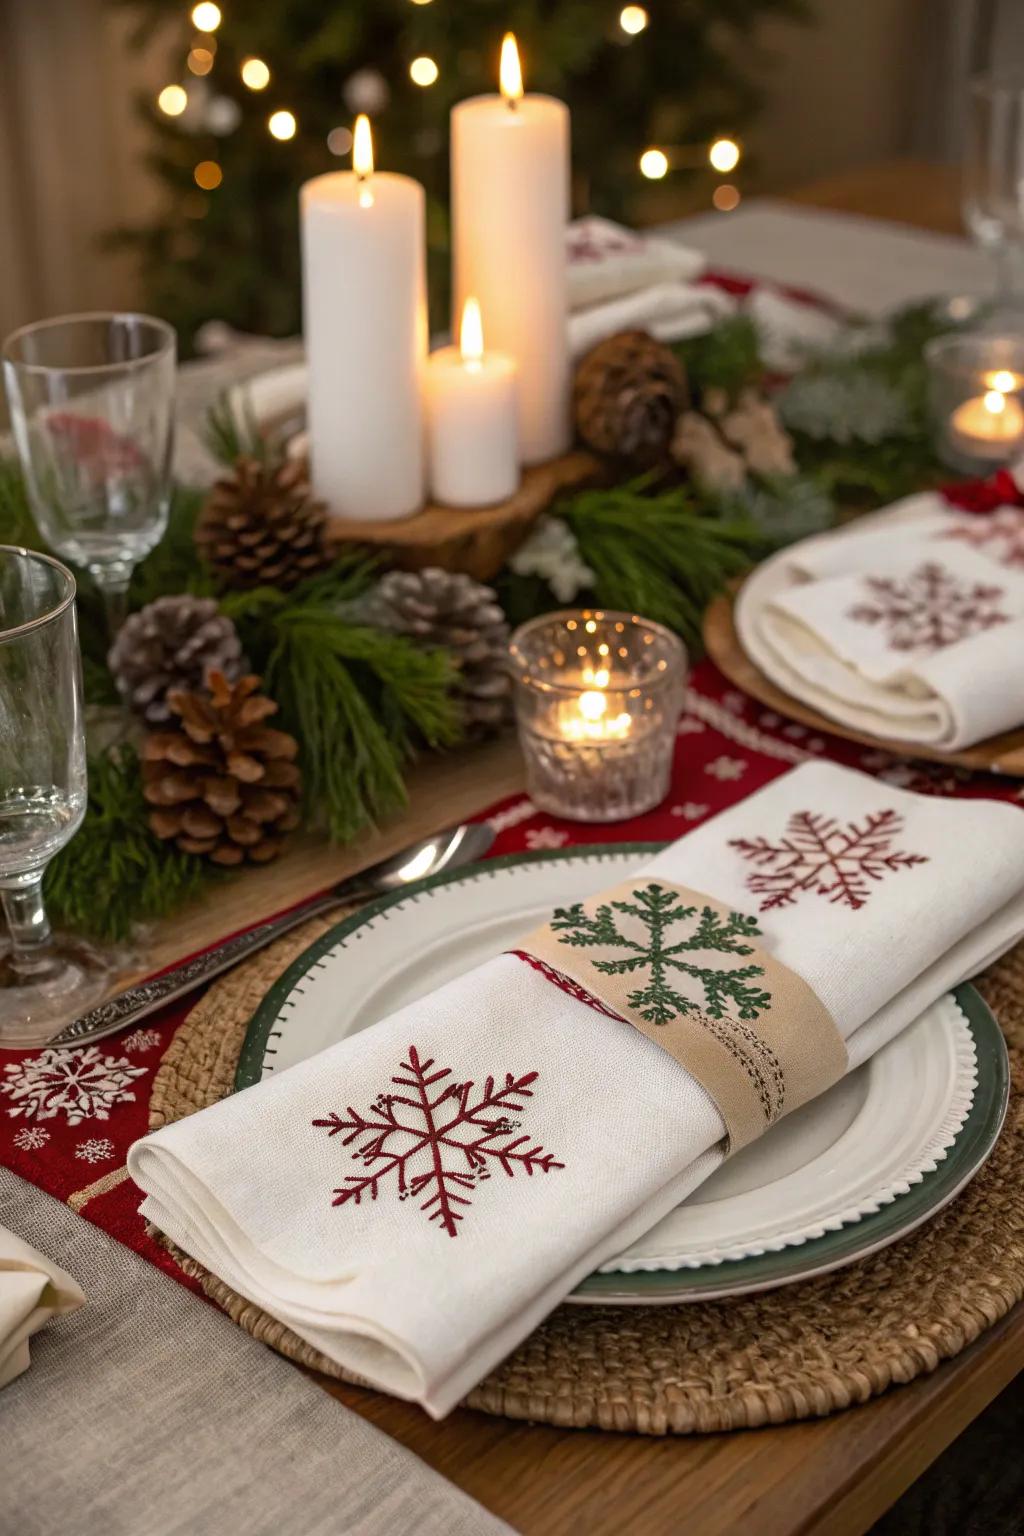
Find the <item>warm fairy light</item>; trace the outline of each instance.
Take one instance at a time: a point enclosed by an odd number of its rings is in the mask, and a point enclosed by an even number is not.
[[[214,62],[214,55],[210,48],[204,47],[196,47],[190,50],[187,59],[187,66],[190,72],[198,76],[204,76],[212,70]]]
[[[713,205],[718,211],[725,212],[733,211],[739,204],[741,200],[740,192],[734,185],[726,183],[717,186],[712,196]]]
[[[641,172],[647,179],[661,179],[666,175],[669,168],[668,158],[661,149],[652,148],[645,151],[640,157],[639,166]]]
[[[218,5],[211,0],[201,0],[194,7],[191,14],[191,18],[194,25],[200,32],[213,33],[221,25],[222,14]]]
[[[1005,395],[1013,392],[1024,385],[1024,378],[1009,370],[1003,369],[984,374],[984,381],[987,388]]]
[[[521,62],[515,36],[510,32],[503,37],[500,60],[499,77],[501,93],[511,107],[522,98],[524,92]]]
[[[196,165],[193,173],[196,184],[204,191],[212,191],[220,185],[223,179],[223,173],[219,164],[211,160],[205,160]]]
[[[634,4],[628,4],[622,10],[619,17],[619,24],[623,31],[632,36],[639,34],[647,27],[649,20],[648,13],[644,7]]]
[[[468,297],[465,302],[461,318],[460,335],[460,351],[463,361],[470,367],[479,367],[484,351],[482,318],[480,305],[477,297]]]
[[[708,156],[710,164],[715,171],[726,174],[734,170],[739,163],[741,156],[739,145],[730,138],[720,138],[712,143],[709,149]]]
[[[374,163],[372,133],[369,119],[366,114],[359,114],[356,119],[353,138],[353,170],[359,179],[365,179],[373,173]]]
[[[348,127],[338,126],[329,131],[326,137],[327,147],[331,154],[340,157],[347,155],[351,151],[353,144],[353,133]]]
[[[412,0],[412,3],[419,5],[423,5],[431,3],[431,0]]]
[[[414,83],[422,87],[427,87],[435,83],[439,76],[439,68],[434,59],[428,56],[421,56],[414,59],[410,65],[409,74]]]
[[[993,415],[1000,415],[1005,411],[1006,405],[1005,395],[997,389],[993,389],[985,393],[984,400],[984,408]]]
[[[244,60],[241,66],[241,78],[245,86],[251,90],[258,91],[264,90],[269,83],[271,76],[269,67],[262,59],[255,57],[249,57]]]
[[[157,102],[159,109],[168,116],[178,116],[184,112],[188,104],[188,96],[186,91],[180,84],[170,84],[163,88],[158,95]]]
[[[293,138],[297,130],[297,121],[293,113],[287,110],[276,110],[268,120],[268,127],[272,136],[281,141],[286,141]]]

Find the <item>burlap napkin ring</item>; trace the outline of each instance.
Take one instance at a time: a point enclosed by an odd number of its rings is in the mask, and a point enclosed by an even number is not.
[[[757,943],[762,935],[755,918],[728,909],[711,896],[666,881],[633,879],[584,902],[556,910],[550,922],[519,943],[514,952],[537,963],[551,979],[626,1022],[669,1053],[704,1087],[722,1114],[731,1153],[760,1136],[770,1126],[838,1081],[849,1067],[846,1046],[831,1015],[805,981]]]

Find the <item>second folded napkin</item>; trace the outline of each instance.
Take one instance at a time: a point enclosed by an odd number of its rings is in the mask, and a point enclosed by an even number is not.
[[[986,516],[964,517],[930,494],[911,498],[875,519],[870,530],[825,536],[794,548],[783,560],[791,581],[756,610],[752,619],[771,677],[793,695],[852,728],[881,737],[955,751],[1024,722],[1024,562],[1007,557],[1006,549],[1024,551],[1024,511],[1008,508]]]
[[[813,1057],[825,1041],[832,1074],[860,1065],[948,989],[989,962],[1024,933],[1024,817],[1012,806],[916,797],[827,763],[801,766],[669,847],[634,877],[623,909],[621,892],[555,914],[552,931],[599,939],[565,947],[574,958],[553,966],[528,935],[523,953],[506,953],[289,1071],[150,1136],[132,1147],[128,1169],[147,1196],[142,1212],[189,1254],[329,1357],[389,1392],[417,1400],[437,1417],[447,1412],[583,1278],[640,1236],[721,1164],[734,1110],[659,1042],[658,1016],[704,1018],[708,1038],[745,1042],[761,1068],[768,1048]],[[792,978],[797,1006],[776,1007],[774,1026],[792,1026],[784,1048],[763,1027],[781,975]],[[585,954],[604,978],[592,991],[575,964]],[[770,1081],[763,1125],[778,1111],[780,1097]],[[602,996],[608,978],[626,985],[626,1000]],[[702,896],[673,898],[669,886]]]

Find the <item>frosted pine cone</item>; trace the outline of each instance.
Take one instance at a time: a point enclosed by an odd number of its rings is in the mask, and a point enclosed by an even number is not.
[[[284,835],[298,825],[301,778],[297,764],[298,746],[293,736],[264,724],[279,706],[259,691],[260,679],[252,674],[231,685],[221,673],[213,672],[204,691],[172,690],[167,700],[176,718],[171,728],[150,732],[142,747],[142,768],[145,799],[151,805],[150,828],[163,840],[173,841],[182,852],[209,857],[216,864],[232,866],[247,860],[263,864],[278,856]]]
[[[511,678],[507,669],[508,623],[492,588],[480,584],[468,575],[432,567],[416,572],[393,571],[382,577],[366,611],[370,622],[423,641],[424,645],[448,649],[459,672],[458,687],[468,734],[479,736],[500,729],[510,716]]]
[[[167,699],[168,691],[175,688],[194,689],[204,686],[208,672],[216,669],[233,683],[244,670],[241,644],[233,623],[219,611],[215,600],[184,594],[159,598],[128,618],[122,626],[108,655],[108,665],[124,703],[152,724],[160,724],[172,719]]]

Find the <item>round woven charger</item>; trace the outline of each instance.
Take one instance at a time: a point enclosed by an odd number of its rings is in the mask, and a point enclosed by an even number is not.
[[[945,1211],[904,1240],[838,1272],[761,1295],[673,1307],[560,1307],[465,1399],[466,1406],[496,1415],[574,1427],[661,1434],[735,1430],[829,1414],[865,1401],[894,1384],[906,1383],[964,1349],[1024,1296],[1024,943],[984,975],[979,985],[1008,1038],[1013,1081],[1006,1125],[988,1164]],[[290,962],[335,921],[318,919],[252,959],[212,988],[178,1031],[155,1081],[150,1122],[155,1127],[182,1117],[231,1093],[236,1063],[249,1020],[270,986]],[[286,1356],[332,1376],[359,1381],[178,1251],[177,1258],[238,1324]]]

